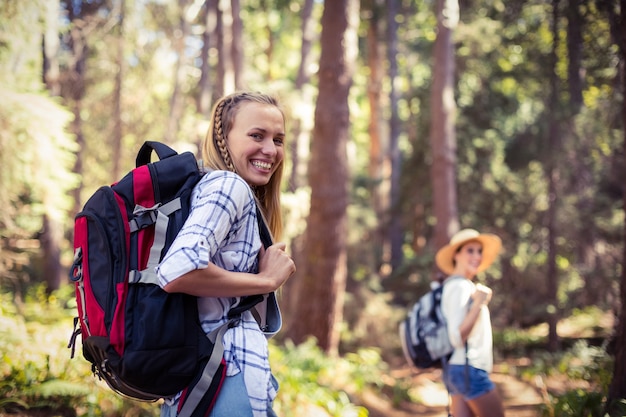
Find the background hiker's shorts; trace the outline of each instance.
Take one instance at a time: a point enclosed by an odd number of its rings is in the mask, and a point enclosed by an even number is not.
[[[451,395],[462,395],[465,400],[472,400],[493,390],[495,387],[494,383],[490,380],[489,375],[486,371],[467,365],[449,365],[444,374],[444,382],[448,390]]]

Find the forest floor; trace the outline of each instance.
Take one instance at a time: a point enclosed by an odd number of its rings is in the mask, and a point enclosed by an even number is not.
[[[420,398],[420,401],[403,401],[397,404],[393,404],[393,400],[378,393],[368,392],[361,397],[359,402],[369,410],[369,417],[412,417],[417,415],[427,417],[447,417],[448,394],[441,380],[441,370],[416,371],[406,366],[394,369],[388,377],[405,380],[410,385],[413,398]],[[544,399],[547,395],[547,382],[539,381],[535,384],[523,380],[504,373],[500,369],[508,367],[508,363],[504,366],[496,366],[491,376],[503,400],[505,411],[507,417],[541,417],[540,406],[546,403]],[[560,383],[553,381],[559,388]]]

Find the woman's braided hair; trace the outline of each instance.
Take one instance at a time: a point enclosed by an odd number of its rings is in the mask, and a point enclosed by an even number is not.
[[[224,163],[231,172],[237,172],[232,161],[227,145],[223,126],[222,117],[227,101],[226,97],[217,104],[213,117],[213,140],[222,158]],[[230,102],[235,101],[231,99]]]

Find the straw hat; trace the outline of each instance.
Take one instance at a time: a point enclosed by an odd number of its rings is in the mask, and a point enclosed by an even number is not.
[[[496,234],[482,234],[473,229],[463,229],[452,236],[449,243],[440,249],[437,253],[435,258],[437,266],[446,274],[452,274],[454,270],[454,256],[458,249],[465,244],[471,241],[479,241],[482,245],[482,260],[476,272],[482,272],[490,266],[496,258],[499,253],[502,246],[502,241]]]

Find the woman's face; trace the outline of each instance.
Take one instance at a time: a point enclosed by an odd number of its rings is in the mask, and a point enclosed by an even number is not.
[[[475,276],[482,261],[482,243],[473,241],[475,242],[469,242],[463,245],[455,255],[455,271],[467,277],[471,277]]]
[[[272,105],[254,102],[242,102],[235,115],[232,127],[227,136],[227,144],[237,173],[251,186],[265,186],[284,158],[284,150],[285,128],[284,118],[281,112],[276,106]]]

